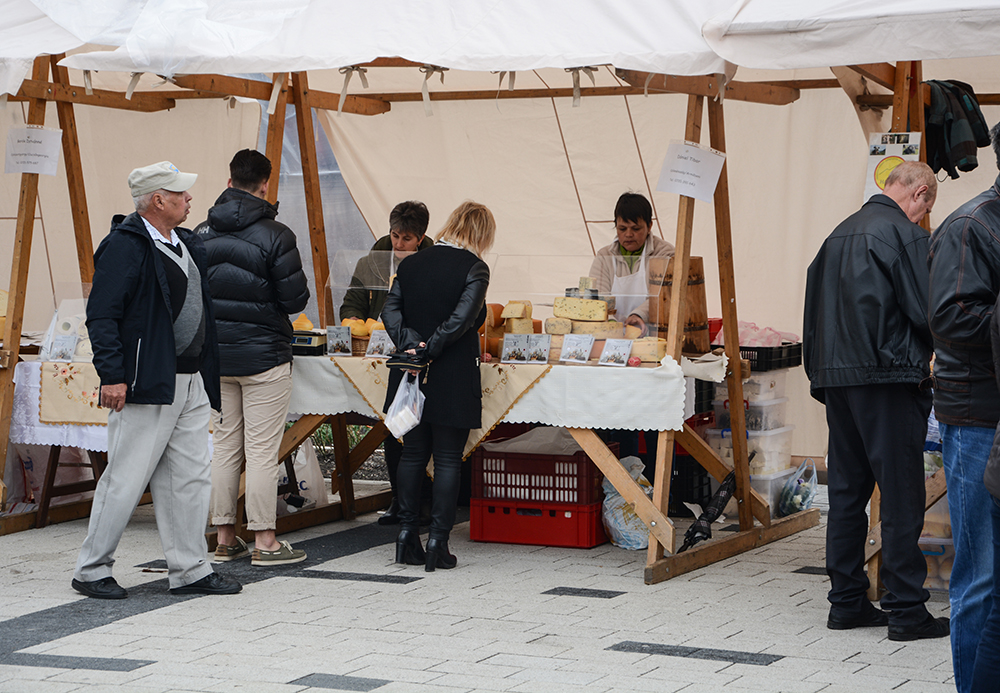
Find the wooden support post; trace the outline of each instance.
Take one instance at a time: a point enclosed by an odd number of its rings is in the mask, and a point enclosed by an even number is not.
[[[727,336],[725,348],[731,370],[727,377],[727,387],[731,402],[743,403],[742,367],[738,339],[732,337],[739,334],[736,298],[728,183],[728,165],[724,163],[714,195],[714,203],[724,332]],[[745,418],[745,409],[741,406],[732,406],[731,411],[731,423],[734,467],[736,474],[736,490],[740,527],[745,532],[753,527]],[[710,99],[708,106],[710,141],[713,148],[721,152],[726,152],[723,104]]]
[[[331,417],[331,425],[334,449],[338,489],[345,519],[353,519],[357,516],[352,479],[353,471],[350,467],[350,451],[346,420],[343,414]]]
[[[893,97],[892,119],[891,132],[905,132],[907,128],[907,120],[909,113],[909,99],[910,91],[909,86],[912,65],[911,61],[899,62],[896,67]]]
[[[6,509],[7,488],[3,482],[13,403],[13,371],[18,359],[33,232],[33,225],[36,207],[39,174],[22,173],[9,288],[9,301],[3,337],[3,348],[0,352],[0,510]],[[27,124],[44,125],[46,101],[42,99],[32,99],[29,103]],[[47,57],[35,58],[33,69],[33,79],[43,80],[47,78],[48,64]]]
[[[333,306],[327,295],[327,282],[329,274],[329,263],[315,139],[307,78],[305,72],[292,73],[292,90],[296,111],[296,118],[305,193],[305,199],[313,262],[313,266],[320,325],[325,328],[329,324],[337,324],[336,316],[332,314]]]
[[[63,153],[73,221],[81,283],[88,284],[92,282],[94,269],[93,264],[93,246],[79,145],[79,140],[73,104],[69,101],[57,101],[56,105],[62,136]],[[50,60],[54,83],[69,86],[68,69],[57,64],[65,55],[50,55]]]
[[[269,186],[266,199],[272,204],[277,202],[281,162],[286,105],[288,96],[287,73],[275,73],[273,77],[272,86],[277,85],[281,89],[276,102],[274,114],[269,114],[265,150],[265,154],[272,164],[271,185]]]
[[[695,199],[681,195],[679,204],[673,263],[673,285],[670,297],[666,351],[676,362],[680,364],[684,333],[685,311],[690,259],[691,238],[693,225]],[[674,452],[674,431],[663,431],[658,434],[657,456],[653,486],[653,505],[666,516],[668,507]],[[692,94],[688,96],[687,116],[685,130],[685,141],[700,142],[703,116],[704,96]],[[651,534],[647,554],[647,566],[663,557],[665,550],[671,553],[675,551],[675,545],[665,546],[656,541],[655,536]]]

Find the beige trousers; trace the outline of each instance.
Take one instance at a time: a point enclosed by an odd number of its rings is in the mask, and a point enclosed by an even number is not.
[[[225,376],[221,378],[222,405],[221,417],[216,417],[213,436],[211,519],[212,525],[240,524],[236,516],[241,466],[246,461],[246,504],[247,528],[252,531],[275,529],[277,484],[279,468],[277,458],[291,394],[291,362],[251,376]]]

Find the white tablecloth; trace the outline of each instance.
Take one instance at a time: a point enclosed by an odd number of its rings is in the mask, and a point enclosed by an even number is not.
[[[64,425],[44,424],[39,421],[39,406],[41,361],[27,361],[16,364],[14,374],[15,385],[10,433],[10,442],[15,443],[76,447],[94,451],[107,451],[107,427],[100,425]]]
[[[549,372],[519,399],[503,420],[507,422],[530,422],[569,427],[641,430],[679,430],[684,422],[685,382],[680,366],[671,361],[667,365],[653,368],[554,365]],[[293,368],[293,390],[289,411],[300,414],[332,414],[356,412],[372,416],[378,415],[328,357],[296,357]]]

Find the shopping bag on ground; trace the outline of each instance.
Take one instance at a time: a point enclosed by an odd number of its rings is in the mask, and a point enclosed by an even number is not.
[[[648,548],[649,529],[635,512],[632,506],[615,488],[606,477],[603,484],[605,495],[602,507],[602,520],[608,537],[613,544],[621,548],[636,550]],[[652,497],[653,488],[647,479],[643,476],[644,464],[639,458],[634,456],[623,458],[620,462],[648,496]]]
[[[418,425],[422,415],[425,397],[419,388],[419,384],[415,375],[407,373],[400,382],[393,401],[388,410],[384,423],[394,437],[398,439]]]
[[[785,517],[800,511],[810,508],[818,489],[818,478],[814,462],[810,459],[806,459],[799,467],[794,475],[787,481],[782,489],[778,506],[778,517]]]

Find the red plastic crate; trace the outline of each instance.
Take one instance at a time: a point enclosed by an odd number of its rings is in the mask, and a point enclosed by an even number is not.
[[[600,502],[603,498],[603,476],[586,454],[581,451],[571,455],[547,455],[488,451],[480,447],[472,455],[472,498],[527,501],[553,503],[569,503],[584,505]],[[608,446],[614,455],[618,457],[618,443],[613,443]]]
[[[602,502],[589,504],[541,503],[472,499],[470,509],[470,538],[475,541],[561,547],[590,548],[607,542],[601,515]]]

